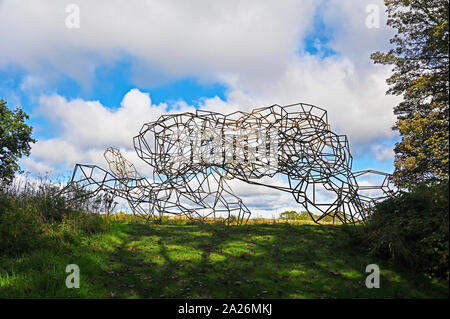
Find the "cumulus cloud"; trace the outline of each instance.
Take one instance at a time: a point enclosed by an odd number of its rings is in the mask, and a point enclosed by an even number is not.
[[[59,95],[41,96],[38,111],[50,120],[54,127],[59,127],[57,136],[53,138],[40,140],[32,146],[31,154],[35,163],[27,162],[34,169],[46,169],[45,163],[56,166],[71,167],[76,163],[88,163],[104,165],[103,153],[107,147],[111,146],[121,149],[126,157],[133,161],[147,173],[149,169],[138,160],[133,148],[132,137],[138,134],[140,127],[145,123],[156,120],[163,114],[177,112],[195,111],[195,109],[185,103],[176,103],[169,105],[164,103],[153,105],[148,93],[144,93],[136,89],[132,89],[124,97],[119,108],[113,109],[104,106],[98,101],[87,101],[80,99],[69,100]]]
[[[37,89],[40,89],[46,85],[45,81],[41,78],[28,74],[29,75],[25,76],[20,85],[20,89],[23,91],[33,91]]]
[[[352,1],[330,0],[320,6],[323,19],[330,30],[333,30],[333,35],[330,39],[329,46],[342,55],[350,59],[358,68],[362,72],[369,73],[373,70],[364,68],[372,63],[369,58],[371,53],[389,48],[389,40],[395,33],[394,29],[386,26],[387,17],[383,0],[368,0]]]
[[[30,172],[34,173],[36,175],[40,175],[49,173],[52,174],[54,173],[54,167],[50,161],[47,165],[44,161],[42,161],[36,160],[31,157],[32,158],[28,157],[27,158],[23,158],[21,161],[22,166],[26,167],[27,171]]]
[[[394,151],[392,147],[384,147],[381,145],[377,145],[377,144],[372,147],[373,153],[378,161],[393,161],[394,159],[394,155],[395,155]]]
[[[35,72],[46,73],[52,68],[62,71],[81,81],[86,81],[99,62],[114,61],[126,54],[136,59],[135,70],[138,78],[152,82],[153,78],[148,76],[148,72],[154,76],[173,77],[190,75],[218,80],[218,76],[230,73],[245,73],[254,76],[270,74],[283,67],[298,47],[311,21],[315,3],[311,0],[296,1],[288,0],[281,5],[276,1],[209,1],[205,0],[183,1],[138,1],[80,0],[76,2],[80,9],[80,29],[69,29],[65,27],[67,1],[37,0],[5,0],[0,2],[0,38],[9,45],[3,47],[0,53],[0,66],[13,62]]]
[[[133,74],[136,84],[150,84],[186,76],[194,76],[203,80],[229,82],[236,78],[250,86],[269,84],[290,69],[292,60],[305,49],[304,37],[313,31],[314,19],[320,17],[331,31],[329,47],[361,66],[367,66],[370,52],[385,47],[393,30],[386,28],[383,0],[327,1],[320,0],[284,1],[282,5],[277,1],[209,1],[205,0],[185,1],[161,1],[157,0],[137,1],[80,0],[76,2],[80,9],[80,29],[69,29],[65,27],[67,1],[37,0],[5,0],[0,3],[0,38],[9,45],[3,47],[0,53],[0,68],[12,63],[21,66],[32,73],[55,81],[53,72],[63,72],[88,86],[96,68],[103,63],[112,63],[126,56],[131,56]],[[380,27],[369,29],[365,24],[367,4],[374,4],[379,7]]]
[[[216,97],[203,100],[200,106],[205,109],[219,110],[249,110],[255,107],[266,106],[274,104],[286,105],[301,102],[309,103],[324,108],[328,111],[328,119],[333,130],[349,136],[351,146],[356,149],[364,147],[376,139],[383,138],[391,138],[396,135],[391,129],[395,119],[392,109],[399,99],[398,97],[384,95],[387,88],[385,80],[388,75],[388,69],[369,66],[373,72],[368,75],[361,72],[350,59],[341,57],[331,57],[324,59],[308,55],[298,57],[291,63],[290,68],[283,73],[279,79],[264,86],[243,90],[244,84],[235,84],[226,95],[225,101]]]

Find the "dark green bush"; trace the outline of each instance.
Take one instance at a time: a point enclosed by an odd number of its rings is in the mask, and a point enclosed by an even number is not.
[[[371,254],[383,255],[395,262],[432,277],[443,277],[448,279],[449,275],[449,187],[448,182],[438,184],[426,183],[420,185],[408,192],[400,192],[391,198],[376,205],[375,212],[366,225],[357,228],[357,240],[367,246]]]

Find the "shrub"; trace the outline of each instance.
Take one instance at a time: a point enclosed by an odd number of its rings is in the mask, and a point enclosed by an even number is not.
[[[78,210],[67,204],[65,200],[57,195],[59,188],[49,182],[45,183],[31,184],[27,181],[24,186],[16,185],[0,185],[0,254],[20,254],[27,251],[43,247],[64,245],[64,243],[71,242],[86,234],[90,234],[105,231],[108,223],[100,215]]]
[[[308,212],[302,212],[298,213],[295,211],[286,211],[280,214],[280,219],[285,220],[311,220],[311,218]]]
[[[40,227],[42,222],[34,206],[29,204],[25,205],[16,198],[15,197],[9,198],[5,196],[0,196],[0,254],[5,253],[14,253],[31,249],[38,247],[39,243],[39,238],[42,233],[42,228]]]
[[[376,205],[374,213],[366,225],[359,229],[357,238],[367,246],[371,254],[384,255],[393,261],[430,276],[444,277],[448,279],[449,275],[449,188],[448,182],[438,184],[424,183],[408,192],[401,192],[386,200]]]

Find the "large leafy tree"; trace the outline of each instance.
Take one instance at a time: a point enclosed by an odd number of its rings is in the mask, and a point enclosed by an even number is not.
[[[32,128],[25,123],[25,120],[28,119],[28,115],[20,109],[11,110],[6,106],[6,102],[0,99],[0,183],[10,183],[14,177],[16,172],[21,171],[17,161],[24,155],[28,156],[31,148],[30,144],[36,142],[31,136],[32,132]]]
[[[449,29],[448,21],[449,7],[449,0],[385,0],[388,16],[387,24],[397,30],[396,34],[390,41],[395,47],[386,53],[374,52],[371,57],[375,63],[393,65],[393,74],[387,80],[389,87],[387,94],[403,95],[403,99],[394,109],[397,121],[393,129],[398,130],[402,138],[395,146],[395,165],[394,180],[398,186],[409,187],[426,180],[448,180],[449,136]]]

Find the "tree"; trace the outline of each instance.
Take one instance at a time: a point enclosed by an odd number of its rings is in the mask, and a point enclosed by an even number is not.
[[[448,180],[449,150],[449,54],[449,27],[448,23],[449,5],[449,0],[385,0],[388,16],[387,24],[397,30],[396,35],[389,41],[396,46],[386,53],[375,52],[370,56],[375,63],[394,66],[392,75],[387,80],[389,88],[386,94],[403,95],[403,99],[394,109],[397,120],[393,129],[398,130],[402,138],[395,146],[395,164],[394,181],[398,186],[410,187],[427,180],[439,181]]]
[[[20,168],[17,162],[24,155],[28,156],[31,148],[30,143],[37,142],[31,137],[32,131],[32,127],[27,125],[24,121],[28,119],[28,115],[21,109],[17,108],[13,111],[7,108],[5,101],[0,99],[0,182],[7,184],[11,182],[16,172],[20,172]]]
[[[285,211],[280,214],[280,219],[294,220],[297,219],[298,215],[297,212],[293,211]]]
[[[280,214],[280,219],[292,220],[305,219],[309,219],[310,217],[308,213],[309,212],[302,212],[298,213],[295,211],[285,211]]]

